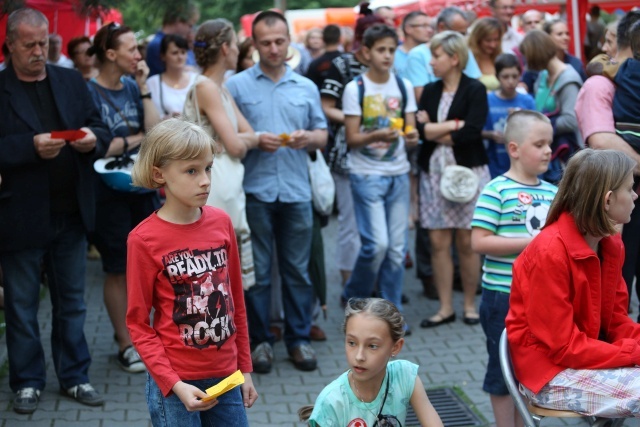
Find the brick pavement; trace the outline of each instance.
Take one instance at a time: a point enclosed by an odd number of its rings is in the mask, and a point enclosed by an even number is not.
[[[85,330],[93,359],[90,376],[93,385],[105,396],[105,407],[94,408],[86,407],[58,394],[55,376],[50,361],[50,349],[45,345],[48,361],[48,385],[42,395],[38,411],[29,416],[15,414],[11,409],[12,393],[9,388],[7,377],[0,379],[0,427],[24,426],[72,427],[106,427],[117,426],[146,427],[150,425],[144,394],[145,374],[128,374],[120,370],[115,359],[117,348],[113,338],[113,331],[102,301],[102,274],[99,262],[90,261],[88,267],[86,296],[88,311]],[[404,311],[414,334],[408,338],[400,356],[420,365],[419,373],[426,387],[445,386],[456,386],[468,397],[477,412],[483,415],[489,425],[493,423],[493,416],[488,396],[481,389],[486,361],[486,352],[481,326],[466,326],[460,321],[434,329],[426,330],[419,327],[420,320],[436,311],[437,303],[421,296],[421,288],[413,269],[408,271],[405,281],[405,292],[411,299]],[[328,320],[320,319],[319,324],[327,333],[328,341],[313,344],[318,354],[319,367],[316,371],[304,373],[296,370],[288,360],[283,343],[277,343],[274,348],[276,360],[271,374],[252,376],[260,397],[255,406],[247,411],[251,426],[300,426],[296,413],[300,406],[312,403],[323,387],[346,369],[341,330],[342,313],[338,303],[340,283],[339,274],[331,261],[335,259],[335,219],[324,231],[329,289]],[[39,317],[44,341],[48,342],[50,331],[50,304],[47,296],[42,302]],[[461,315],[462,304],[461,294],[455,293],[456,308]],[[559,420],[549,419],[542,424],[546,426],[566,425]],[[4,337],[0,343],[0,358],[5,359]],[[637,426],[637,422],[630,420],[624,425]],[[579,419],[572,424],[587,425]]]

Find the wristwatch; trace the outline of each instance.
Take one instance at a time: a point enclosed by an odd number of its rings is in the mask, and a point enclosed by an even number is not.
[[[142,94],[141,93],[140,98],[143,99],[151,99],[152,97],[151,93],[149,92],[150,93]]]

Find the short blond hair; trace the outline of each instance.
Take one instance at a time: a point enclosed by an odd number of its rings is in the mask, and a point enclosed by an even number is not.
[[[608,192],[618,190],[637,165],[626,153],[615,150],[597,150],[586,148],[576,153],[569,161],[560,182],[558,191],[551,205],[546,221],[546,227],[557,221],[563,212],[567,212],[572,215],[581,234],[586,234],[596,237],[602,237],[617,234],[616,224],[608,215],[605,209],[605,197]]]
[[[532,110],[517,110],[508,115],[504,129],[504,137],[507,142],[514,142],[518,145],[522,145],[529,134],[531,124],[536,121],[547,124],[551,127],[551,122],[549,118],[540,112]]]
[[[162,168],[172,161],[177,160],[186,160],[195,159],[208,149],[215,153],[215,143],[211,136],[198,125],[178,118],[172,118],[161,122],[150,130],[143,141],[132,171],[132,181],[135,186],[151,189],[163,187],[153,179],[153,167]]]
[[[459,63],[458,66],[459,70],[463,70],[466,66],[468,59],[468,48],[464,37],[456,31],[444,31],[437,34],[431,39],[430,48],[432,55],[438,48],[442,47],[443,52],[452,58],[454,54],[458,56]]]

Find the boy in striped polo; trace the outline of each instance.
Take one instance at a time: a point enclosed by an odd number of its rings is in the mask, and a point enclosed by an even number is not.
[[[508,117],[504,133],[506,149],[510,159],[510,169],[487,184],[482,191],[476,206],[472,222],[472,249],[485,256],[482,279],[482,300],[480,308],[480,320],[487,339],[489,358],[483,388],[490,395],[497,427],[523,425],[509,394],[500,369],[498,346],[500,336],[505,326],[505,318],[508,312],[513,263],[518,255],[532,240],[544,226],[548,210],[557,190],[555,186],[538,178],[549,166],[553,130],[549,119],[538,111],[520,110],[511,113]]]

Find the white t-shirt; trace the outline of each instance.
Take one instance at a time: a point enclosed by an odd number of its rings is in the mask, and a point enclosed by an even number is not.
[[[189,76],[189,83],[185,88],[179,89],[175,89],[162,82],[162,97],[160,91],[160,74],[157,74],[148,78],[147,83],[148,88],[152,96],[152,100],[162,118],[166,118],[170,117],[175,113],[182,114],[184,105],[189,88],[193,85],[197,74],[192,72],[188,72]]]
[[[361,132],[368,132],[382,128],[390,127],[390,119],[401,117],[402,94],[394,75],[390,73],[389,81],[382,84],[372,82],[365,74],[362,75],[364,82],[364,114],[360,105],[357,84],[356,80],[349,82],[345,88],[342,100],[344,115],[362,116]],[[394,176],[409,173],[410,167],[406,154],[404,138],[400,137],[384,149],[365,146],[349,150],[349,167],[351,173],[362,174]],[[405,113],[415,113],[417,109],[413,87],[408,80],[402,79],[406,88]]]

